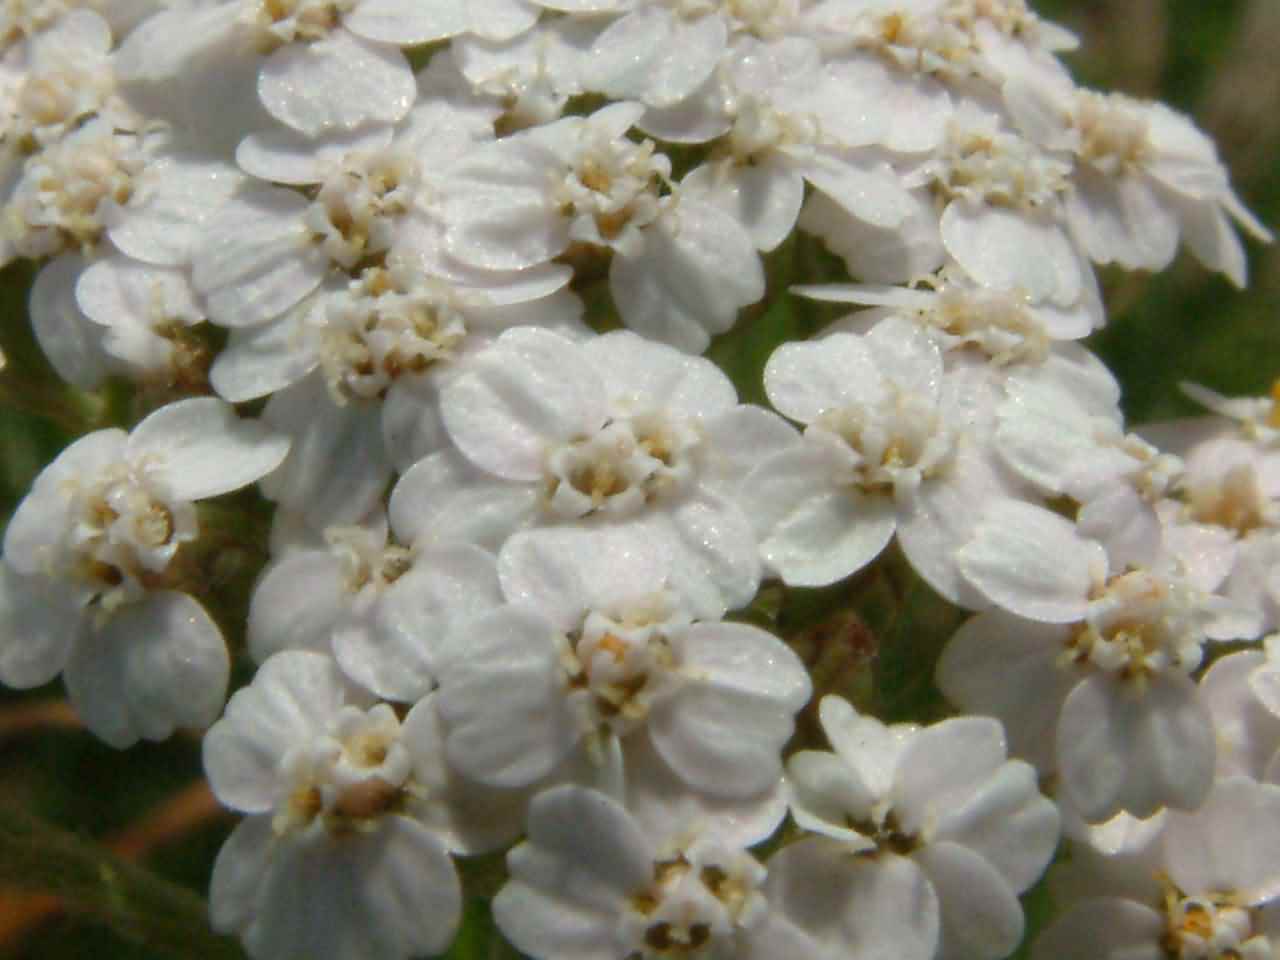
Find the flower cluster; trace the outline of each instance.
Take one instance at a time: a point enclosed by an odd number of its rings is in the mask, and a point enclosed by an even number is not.
[[[0,262],[35,261],[29,322],[54,371],[80,391],[133,383],[146,416],[81,436],[41,474],[7,526],[0,565],[0,682],[25,689],[62,677],[89,730],[115,747],[204,728],[204,767],[217,800],[243,816],[212,869],[211,925],[239,936],[252,957],[401,958],[448,949],[466,900],[454,858],[509,850],[491,912],[502,935],[530,957],[591,960],[1007,958],[1026,934],[1020,897],[1041,879],[1066,833],[1073,857],[1050,873],[1062,910],[1036,948],[1042,956],[1270,957],[1280,873],[1280,579],[1280,397],[1235,400],[1189,385],[1210,416],[1130,431],[1111,374],[1079,341],[1106,322],[1094,265],[1160,270],[1181,247],[1243,286],[1246,234],[1271,239],[1235,195],[1211,141],[1167,106],[1078,88],[1058,59],[1076,40],[1013,0],[52,0],[0,11]],[[885,574],[896,565],[971,616],[945,645],[933,681],[960,714],[928,725],[880,722],[872,701],[818,683],[775,609],[810,590]],[[275,512],[250,597],[211,609],[209,572],[239,501],[197,505],[253,484]],[[733,380],[704,354],[714,337],[772,336],[761,383]],[[770,331],[787,295],[853,310],[807,340]],[[256,673],[230,699],[227,633]]]

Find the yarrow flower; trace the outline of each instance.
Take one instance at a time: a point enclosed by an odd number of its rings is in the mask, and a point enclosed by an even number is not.
[[[1012,955],[1261,960],[1274,954],[1276,786],[1280,773],[1280,392],[1244,398],[1184,387],[1210,415],[1160,424],[1127,423],[1118,381],[1090,350],[1116,285],[1094,268],[1163,269],[1181,246],[1238,285],[1246,279],[1246,243],[1272,238],[1236,195],[1214,146],[1188,119],[1161,104],[1080,88],[1058,58],[1078,41],[1018,0],[8,0],[0,5],[0,265],[27,293],[31,338],[4,321],[0,392],[75,438],[13,503],[0,558],[0,683],[27,690],[59,676],[86,730],[116,748],[202,728],[203,769],[214,799],[240,818],[212,864],[208,919],[255,958],[391,958],[515,950],[546,960],[999,960]],[[133,870],[104,873],[113,909],[145,930],[156,910],[132,908]],[[5,434],[5,477],[18,476],[39,450]]]
[[[230,664],[221,632],[197,601],[182,590],[190,584],[179,568],[180,550],[200,534],[196,501],[241,488],[276,468],[288,451],[288,440],[251,421],[241,421],[221,400],[190,399],[158,410],[129,433],[116,429],[93,432],[70,446],[38,477],[30,495],[20,504],[6,529],[0,575],[0,664],[6,684],[27,687],[40,685],[64,670],[69,695],[87,725],[101,738],[121,748],[141,738],[164,739],[178,726],[204,727],[216,719],[226,693]]]

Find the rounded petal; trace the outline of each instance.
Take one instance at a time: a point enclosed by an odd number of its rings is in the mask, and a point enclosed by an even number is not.
[[[521,787],[541,779],[563,758],[582,735],[564,705],[554,627],[538,614],[515,607],[505,607],[465,624],[450,641],[450,648],[461,655],[442,664],[436,704],[447,731],[447,752],[451,762],[464,776],[498,787]]]
[[[228,702],[225,714],[206,734],[203,744],[204,769],[215,794],[224,805],[246,812],[259,813],[270,810],[276,798],[278,765],[293,746],[307,742],[321,731],[345,701],[345,686],[331,657],[309,651],[284,651],[269,658],[259,669],[252,683],[236,692]]]
[[[508,480],[533,481],[542,478],[547,445],[594,433],[604,422],[607,414],[603,384],[578,345],[556,334],[533,328],[517,328],[504,333],[494,346],[474,357],[466,371],[442,389],[441,409],[445,425],[458,449],[477,466]]]
[[[294,649],[330,653],[333,628],[353,599],[346,589],[342,561],[330,550],[300,550],[289,554],[269,568],[254,589],[250,604],[247,628],[247,640],[251,656],[260,664],[274,653]]]
[[[716,795],[748,797],[768,789],[781,775],[781,748],[793,731],[793,713],[775,700],[735,689],[691,684],[653,709],[647,723],[657,751],[675,772],[696,789]]]
[[[1036,941],[1031,955],[1034,960],[1154,960],[1163,960],[1167,955],[1162,945],[1165,928],[1165,918],[1150,907],[1130,900],[1115,898],[1099,898],[1080,903],[1056,920]]]
[[[978,854],[957,843],[930,844],[912,856],[927,876],[937,896],[941,915],[940,960],[1000,960],[1010,955],[1022,939],[1025,923],[1020,902],[999,872]]]
[[[211,320],[228,327],[250,326],[266,322],[291,308],[319,286],[329,263],[321,247],[312,243],[303,217],[309,201],[296,191],[256,184],[242,190],[209,220],[202,241],[192,255],[192,283],[204,297]]]
[[[174,496],[184,500],[197,500],[230,492],[260,479],[280,465],[289,451],[290,438],[273,431],[263,422],[239,418],[230,404],[214,397],[198,397],[171,403],[155,411],[135,427],[129,438],[126,456]]]
[[[427,547],[415,557],[413,568],[388,587],[368,622],[351,624],[335,631],[333,642],[335,657],[348,675],[382,698],[413,703],[431,690],[447,636],[456,623],[492,610],[503,601],[492,555],[468,543]]]
[[[449,449],[422,459],[403,475],[392,491],[388,509],[392,526],[401,543],[450,542],[469,542],[496,551],[514,532],[530,523],[538,505],[539,491],[526,485],[511,483],[481,472],[454,450]]]
[[[614,527],[546,527],[515,533],[502,547],[497,566],[506,600],[536,609],[560,629],[567,631],[579,627],[586,610],[612,609],[617,603],[657,593],[666,587],[670,572],[667,552],[632,524]]]
[[[823,414],[849,405],[876,402],[883,394],[882,380],[871,351],[861,338],[846,333],[834,333],[817,341],[784,343],[771,354],[764,371],[764,384],[771,404],[785,416],[808,425]]]
[[[1204,799],[1212,786],[1215,758],[1215,740],[1211,718],[1188,678],[1158,676],[1150,677],[1146,689],[1139,694],[1102,675],[1086,678],[1075,688],[1064,703],[1057,736],[1057,752],[1064,789],[1083,818],[1096,823],[1122,810],[1143,819],[1165,806],[1194,810]]]
[[[313,43],[288,44],[275,51],[262,66],[257,87],[262,104],[272,116],[301,133],[312,136],[334,129],[351,130],[369,123],[395,124],[408,112],[418,94],[413,74],[403,54],[396,48],[363,40],[343,30],[337,30],[324,39]]]
[[[1062,703],[1079,679],[1078,671],[1057,666],[1056,659],[1066,636],[1066,627],[1030,621],[995,608],[969,620],[956,633],[943,650],[936,668],[936,682],[945,697],[964,711],[995,716],[1005,725],[1012,753],[1028,758],[1047,774],[1055,768],[1054,735]]]
[[[1020,894],[1039,879],[1055,852],[1060,832],[1060,817],[1056,805],[1040,793],[1035,770],[1027,763],[1009,760],[965,800],[943,811],[933,831],[935,838],[957,843],[975,852],[997,869],[1015,894]]]
[[[739,494],[739,501],[757,529],[762,559],[788,584],[795,586],[822,586],[840,580],[870,563],[890,541],[896,527],[896,507],[890,497],[864,494],[849,486],[838,484],[831,452],[809,443],[779,453],[763,463],[747,477]]]
[[[647,887],[652,881],[654,851],[648,839],[624,808],[603,793],[567,784],[541,793],[530,806],[527,840],[508,855],[510,879],[493,901],[493,916],[500,930],[519,950],[532,956],[584,960],[612,956],[618,916],[626,897]]]
[[[1170,811],[1163,839],[1169,878],[1188,895],[1228,891],[1250,906],[1258,906],[1280,894],[1280,786],[1261,784],[1247,777],[1233,777],[1218,782],[1203,804],[1192,813]]]
[[[1072,523],[1045,509],[1015,500],[1000,500],[989,504],[978,524],[974,539],[957,553],[960,572],[991,601],[1020,616],[1044,622],[1065,623],[1082,618],[1093,586],[1106,578],[1107,560],[1102,546],[1079,535]]]
[[[77,282],[86,266],[86,260],[78,254],[62,254],[44,265],[37,274],[29,296],[28,309],[32,330],[43,352],[59,376],[79,389],[94,389],[108,373],[108,358],[102,347],[104,331],[81,311],[75,296]]]
[[[669,344],[689,353],[700,354],[706,349],[711,336],[731,329],[741,308],[758,301],[765,293],[764,271],[747,230],[732,217],[709,203],[687,200],[669,210],[645,231],[645,247],[641,254],[632,258],[615,254],[610,270],[610,290],[626,326],[649,338]]]
[[[177,592],[159,592],[132,606],[116,611],[107,624],[78,639],[63,673],[70,699],[91,732],[115,748],[129,747],[139,738],[158,741],[169,737],[178,727],[203,729],[215,721],[225,699],[231,664],[220,630],[195,599]]]
[[[337,839],[318,826],[277,841],[259,887],[259,898],[253,921],[243,935],[249,954],[260,957],[307,957],[316,960],[376,960],[441,953],[451,944],[461,918],[461,888],[453,863],[438,836],[408,817],[393,815],[384,817],[373,832],[353,831]]]
[[[83,628],[84,611],[45,577],[20,575],[0,559],[0,684],[24,690],[41,685],[55,677],[65,666],[73,644]]]
[[[107,232],[113,244],[130,257],[147,263],[166,266],[185,266],[203,238],[206,225],[247,179],[243,174],[228,164],[182,157],[162,156],[150,161],[126,208]]]
[[[845,848],[824,838],[806,838],[785,846],[770,858],[766,889],[769,901],[788,920],[830,950],[829,956],[849,957],[861,960],[932,960],[939,944],[940,926],[939,901],[927,877],[912,860],[891,855],[872,859],[849,856]]]
[[[690,356],[664,344],[652,342],[629,331],[614,331],[588,340],[582,346],[582,353],[601,375],[606,394],[615,413],[642,412],[659,409],[671,415],[688,418],[706,418],[734,408],[737,403],[736,390],[727,376],[708,360]]]
[[[927,828],[942,812],[965,802],[996,773],[1007,757],[1004,733],[999,723],[988,717],[956,717],[921,729],[905,747],[899,759],[894,792],[894,807],[899,813],[903,827],[911,833]]]

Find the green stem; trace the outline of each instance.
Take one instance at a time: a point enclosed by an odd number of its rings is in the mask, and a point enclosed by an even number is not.
[[[165,954],[190,960],[229,960],[243,956],[234,941],[214,935],[208,928],[207,907],[201,896],[121,858],[96,843],[45,822],[6,802],[0,802],[0,886],[33,893],[53,894],[61,898],[67,908],[94,916],[125,938]]]

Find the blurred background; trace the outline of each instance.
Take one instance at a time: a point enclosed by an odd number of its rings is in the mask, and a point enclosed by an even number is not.
[[[1082,50],[1068,59],[1080,80],[1093,87],[1160,99],[1193,116],[1218,144],[1242,200],[1273,230],[1280,225],[1280,1],[1271,0],[1037,0],[1035,9],[1079,33]],[[121,754],[79,731],[56,683],[21,695],[0,689],[0,808],[27,810],[81,838],[93,838],[202,895],[214,854],[234,821],[217,810],[202,787],[198,739],[179,737],[164,745],[142,744]],[[1102,271],[1111,325],[1091,343],[1123,384],[1126,413],[1134,424],[1196,412],[1176,388],[1180,380],[1194,380],[1226,394],[1262,394],[1280,373],[1280,248],[1249,244],[1251,287],[1242,293],[1184,256],[1160,276]],[[58,422],[22,412],[22,372],[43,363],[21,331],[26,275],[20,265],[0,273],[0,329],[10,364],[8,392],[0,390],[0,523],[5,520],[36,474],[65,445],[68,435]],[[0,957],[151,959],[157,950],[123,939],[82,914],[65,911],[56,900],[0,888]],[[456,955],[479,956],[464,945]]]

